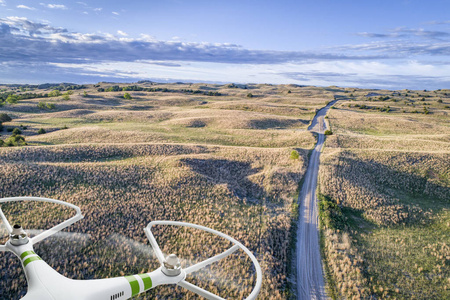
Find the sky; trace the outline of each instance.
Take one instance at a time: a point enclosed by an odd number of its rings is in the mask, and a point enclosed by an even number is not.
[[[140,1],[98,0],[92,1],[0,0],[0,83],[39,83],[52,82],[95,83],[100,81],[131,82],[146,80],[165,82],[256,83],[290,84],[390,89],[437,89],[450,88],[450,0],[374,0],[370,1],[332,0],[144,0]]]

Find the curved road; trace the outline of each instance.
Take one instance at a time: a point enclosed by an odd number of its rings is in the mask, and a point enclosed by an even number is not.
[[[318,133],[318,140],[316,145],[312,152],[305,176],[305,180],[300,193],[298,200],[300,204],[299,211],[299,222],[297,232],[296,254],[297,282],[297,291],[298,299],[327,299],[322,269],[320,248],[319,244],[318,209],[318,202],[315,191],[316,191],[319,166],[319,158],[323,145],[325,139],[324,132],[327,129],[324,118],[328,110],[337,100],[331,102],[325,107],[318,111],[311,124],[307,130]]]

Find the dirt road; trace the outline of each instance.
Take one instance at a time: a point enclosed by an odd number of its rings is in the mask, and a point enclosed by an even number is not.
[[[299,213],[299,221],[297,233],[296,253],[297,271],[297,283],[298,299],[327,299],[322,269],[319,241],[318,216],[318,207],[316,193],[317,181],[319,166],[319,157],[325,138],[324,133],[326,127],[324,118],[328,109],[337,101],[332,101],[325,107],[318,111],[311,124],[307,130],[318,133],[318,141],[311,155],[310,160],[303,185],[298,200],[300,204]]]

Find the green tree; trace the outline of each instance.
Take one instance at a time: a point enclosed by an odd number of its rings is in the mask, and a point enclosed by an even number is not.
[[[6,102],[10,103],[11,104],[16,104],[19,100],[19,96],[17,95],[12,94],[10,95],[6,98]]]
[[[292,150],[290,154],[290,159],[296,160],[299,159],[300,156],[297,150]]]
[[[18,135],[22,134],[22,131],[18,128],[14,128],[12,132],[13,135]]]
[[[324,134],[327,135],[332,135],[333,134],[331,130],[325,130]]]
[[[70,100],[70,98],[69,94],[64,94],[62,98],[64,100]]]
[[[24,137],[20,135],[14,135],[5,140],[3,145],[6,146],[10,147],[17,146],[22,146],[27,145],[27,144]]]
[[[5,113],[0,113],[0,122],[10,122],[12,120],[10,116]]]
[[[125,93],[123,97],[128,100],[131,100],[132,98],[130,94],[129,93]]]
[[[40,134],[44,134],[47,132],[42,128],[40,128],[37,133]]]
[[[58,90],[53,90],[52,92],[48,93],[48,97],[57,97],[61,95],[61,92]]]
[[[51,109],[56,109],[56,105],[52,103],[47,103],[46,106],[46,108]]]

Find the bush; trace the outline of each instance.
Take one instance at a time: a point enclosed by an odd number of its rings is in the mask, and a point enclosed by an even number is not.
[[[7,127],[7,132],[12,132],[14,128],[10,127]]]
[[[17,95],[12,94],[8,96],[6,100],[6,102],[11,103],[9,104],[14,104],[18,102],[19,98],[19,96]]]
[[[345,218],[338,204],[328,196],[320,193],[318,194],[319,204],[319,217],[320,223],[324,228],[344,230],[346,226]]]
[[[296,160],[299,159],[300,156],[297,150],[292,150],[290,154],[290,159]]]
[[[10,122],[12,120],[10,116],[5,113],[1,113],[0,116],[0,123],[5,122]]]
[[[47,132],[42,128],[40,128],[37,133],[40,134],[44,134]]]
[[[64,94],[62,98],[64,100],[70,100],[70,98],[69,94]]]
[[[13,135],[18,135],[22,134],[22,131],[18,128],[14,128],[12,132]]]
[[[39,109],[45,109],[46,107],[46,103],[41,101],[40,101],[37,106]]]
[[[325,130],[324,134],[327,135],[332,135],[333,134],[331,130]]]
[[[129,93],[125,93],[123,97],[128,100],[131,100],[132,98],[130,94]]]
[[[24,137],[20,135],[14,135],[10,137],[3,142],[3,146],[11,147],[16,146],[22,146],[27,145],[27,144]]]
[[[248,98],[252,98],[253,96],[253,94],[252,93],[248,93],[247,96]]]
[[[56,105],[52,103],[48,103],[41,101],[37,105],[39,109],[56,109]]]
[[[3,126],[1,122],[0,123],[0,131],[4,130],[3,129]]]
[[[52,92],[48,93],[48,97],[57,97],[61,95],[61,92],[58,90],[53,90]]]

